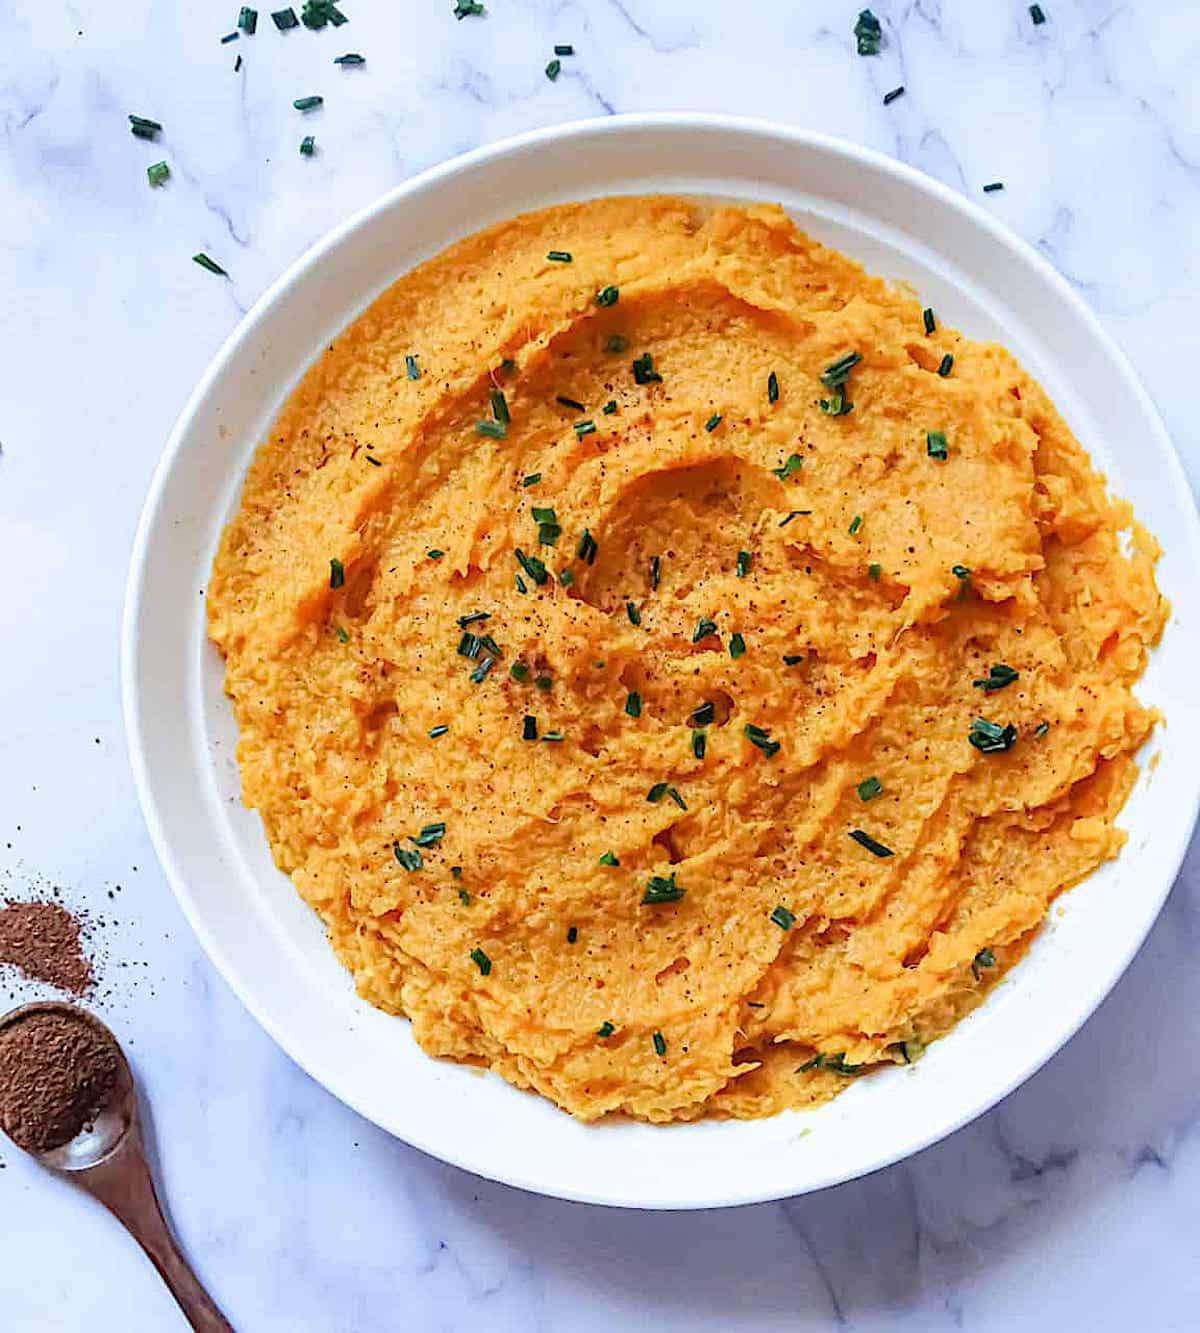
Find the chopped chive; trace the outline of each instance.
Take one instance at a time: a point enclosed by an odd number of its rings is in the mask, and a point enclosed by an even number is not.
[[[873,562],[868,565],[868,576],[871,581],[879,582],[882,572],[882,567],[880,563]]]
[[[151,187],[159,187],[169,178],[170,170],[168,163],[161,161],[150,165],[147,169],[147,178]]]
[[[650,353],[646,352],[632,361],[632,370],[635,383],[642,386],[662,381],[662,375],[653,368],[653,359]]]
[[[482,975],[486,977],[492,969],[492,964],[490,959],[486,953],[479,947],[475,947],[470,952],[470,957],[477,967]]]
[[[866,8],[860,12],[852,31],[856,39],[857,55],[864,56],[878,55],[882,42],[882,29],[879,21],[870,9]]]
[[[594,564],[598,549],[598,545],[589,530],[585,527],[580,536],[576,549],[576,558],[585,561],[589,566]]]
[[[775,907],[769,915],[769,919],[783,930],[788,930],[795,924],[795,915],[786,907],[780,905]]]
[[[604,343],[604,352],[611,354],[619,354],[627,350],[628,342],[626,338],[620,333],[612,333],[607,336]]]
[[[658,803],[666,795],[669,784],[664,781],[653,784],[647,793],[646,800],[650,803]]]
[[[128,117],[131,128],[131,133],[136,137],[151,140],[155,139],[163,128],[162,123],[130,113]]]
[[[739,632],[735,632],[730,637],[728,647],[731,658],[735,660],[741,657],[746,652],[746,644],[743,635]]]
[[[578,931],[576,926],[572,925],[568,929],[566,937],[568,943],[573,944],[577,941],[578,935]]]
[[[225,270],[205,253],[201,252],[192,256],[193,261],[207,271],[215,275],[222,276],[228,276],[227,270]]]
[[[922,314],[924,330],[927,335],[932,335],[936,329],[936,322],[934,312],[931,307],[925,307]]]
[[[977,982],[981,979],[982,969],[995,966],[996,960],[992,949],[985,947],[974,956],[971,966],[972,973]]]
[[[504,392],[496,388],[491,388],[489,396],[494,419],[506,427],[512,421]]]
[[[619,298],[619,287],[612,285],[607,285],[599,290],[595,295],[594,299],[596,304],[602,307],[607,307],[615,305]]]
[[[986,193],[1001,191],[1005,188],[1003,182],[997,182],[986,183],[983,187],[983,192]]]
[[[494,638],[489,634],[484,634],[479,639],[480,646],[492,654],[498,657],[502,655],[502,651]]]
[[[337,27],[348,21],[331,0],[304,0],[301,16],[301,20],[305,27],[313,31],[321,30],[330,23]]]
[[[344,626],[339,625],[335,627],[335,632],[339,641],[344,644],[349,642],[349,635]]]
[[[649,580],[651,590],[657,590],[660,585],[661,577],[661,558],[658,554],[651,557],[649,564]]]
[[[871,776],[858,783],[856,789],[860,801],[867,802],[880,794],[884,790],[879,777]]]
[[[457,0],[452,12],[455,18],[460,21],[469,16],[482,16],[486,11],[484,5],[477,0]]]
[[[773,756],[781,749],[781,743],[770,739],[768,731],[754,724],[746,724],[743,729],[743,733],[747,739],[763,753],[768,758]]]
[[[517,369],[517,362],[510,357],[506,357],[501,360],[500,369],[509,374],[515,373]]]
[[[535,556],[529,556],[519,548],[514,548],[514,556],[523,571],[539,586],[545,584],[548,578],[548,572],[543,562]]]
[[[627,695],[624,707],[625,714],[635,718],[640,716],[642,711],[642,702],[640,694],[636,691],[630,691]]]
[[[535,507],[532,512],[534,518],[538,523],[538,539],[540,544],[547,545],[555,545],[562,531],[553,508],[541,508]]]
[[[561,62],[558,58],[554,58],[547,63],[544,70],[545,75],[549,81],[556,81],[561,71]]]
[[[626,601],[626,610],[627,616],[631,624],[635,626],[640,626],[641,622],[641,613],[639,608],[631,601]]]
[[[872,837],[861,829],[850,830],[849,836],[867,850],[879,858],[886,858],[895,854],[892,850]]]
[[[691,734],[691,744],[694,757],[699,760],[704,759],[706,752],[706,733],[700,729],[694,729]]]
[[[460,628],[465,628],[470,625],[475,623],[479,623],[490,618],[491,613],[481,611],[477,611],[458,618],[457,623]]]
[[[471,682],[477,684],[482,683],[489,672],[495,664],[496,658],[487,655],[470,674],[469,678]]]
[[[502,439],[506,437],[506,426],[501,421],[482,419],[476,422],[475,429],[477,434],[495,439]]]
[[[553,48],[554,54],[558,56],[573,56],[575,53],[573,45],[569,44],[556,44]]]
[[[432,548],[426,551],[426,558],[432,561],[440,561],[444,556],[444,551],[437,548]]]
[[[333,64],[345,67],[360,66],[366,63],[365,58],[361,54],[350,52],[334,58]]]
[[[315,152],[315,138],[311,134],[303,138],[299,147],[299,151],[302,156],[313,156]]]
[[[721,422],[722,418],[721,414],[715,412],[705,421],[705,430],[710,433],[714,431]]]
[[[943,378],[949,376],[954,363],[954,356],[950,353],[946,353],[942,358],[937,370],[937,374]]]
[[[883,105],[887,106],[905,94],[905,85],[900,85],[886,93],[883,98]]]
[[[563,395],[557,395],[555,401],[560,404],[574,411],[582,413],[587,410],[585,405],[577,400]]]
[[[299,98],[293,101],[294,108],[303,112],[318,108],[323,104],[323,97],[319,95],[312,95]]]
[[[824,414],[837,417],[847,415],[853,410],[853,403],[839,390],[827,398],[821,397],[818,401],[820,409]]]
[[[446,826],[444,821],[426,824],[422,827],[417,835],[409,837],[411,841],[418,847],[424,847],[436,845],[444,836]]]
[[[690,716],[690,721],[693,727],[704,727],[710,725],[715,719],[715,706],[712,700],[706,700],[693,710]]]
[[[785,665],[791,666],[799,664],[805,660],[805,654],[785,654],[782,658]]]
[[[270,12],[272,20],[279,31],[283,32],[297,27],[299,22],[293,8],[289,6],[282,10]]]
[[[462,873],[462,867],[458,865],[450,866],[452,876],[456,879],[461,879]]]
[[[573,262],[573,255],[569,252],[557,250],[552,250],[547,253],[546,258],[550,261],[562,263],[569,263]]]
[[[608,415],[615,413],[618,407],[617,401],[613,398],[604,403],[601,410],[603,414]]]
[[[565,738],[563,731],[550,731],[543,734],[541,738],[543,742],[552,743],[562,742]]]
[[[862,526],[863,518],[862,514],[856,514],[847,528],[850,535],[856,535]]]
[[[530,668],[524,662],[518,661],[514,661],[510,667],[510,676],[518,682],[522,683],[527,680]]]
[[[589,419],[574,423],[573,428],[577,438],[582,438],[585,436],[596,432],[597,428],[593,420]]]
[[[1047,734],[1049,730],[1049,724],[1042,720],[1034,729],[1033,733],[1034,737],[1039,739]]]
[[[415,381],[419,379],[420,375],[420,370],[415,356],[407,353],[405,357],[406,375],[410,381]]]
[[[619,866],[620,862],[617,856],[611,851],[607,851],[599,857],[599,864],[612,867]]]
[[[677,884],[675,874],[673,873],[668,876],[652,876],[647,883],[641,902],[645,905],[680,901],[685,894],[686,890]]]
[[[345,581],[343,564],[341,560],[337,558],[331,558],[329,562],[330,567],[329,588],[334,589],[342,587]]]
[[[1012,722],[1002,727],[998,724],[982,717],[976,717],[972,722],[968,735],[969,744],[984,754],[1002,752],[1011,749],[1017,738],[1017,731]]]
[[[701,616],[698,620],[694,629],[692,639],[692,643],[697,643],[709,636],[715,634],[717,630],[717,626],[715,622],[709,618]]]
[[[759,1009],[764,1008],[765,1003],[747,1000],[746,1003],[748,1007]]]
[[[1006,664],[996,663],[990,667],[986,678],[976,679],[972,681],[973,686],[982,689],[986,692],[993,692],[1006,687],[1018,679],[1020,673]]]
[[[457,654],[473,660],[478,657],[480,646],[480,638],[466,630],[461,637],[457,649]]]
[[[463,906],[469,906],[471,900],[469,891],[460,887],[458,890],[458,895],[460,902]]]
[[[258,11],[248,6],[244,6],[240,9],[237,22],[237,26],[248,35],[252,35],[256,32],[258,16]]]
[[[440,724],[428,730],[427,734],[430,739],[437,739],[449,733],[449,726],[446,724]]]
[[[967,567],[961,564],[957,564],[951,567],[952,574],[961,581],[965,582],[966,580],[970,579],[972,571]]]
[[[767,380],[767,395],[769,403],[775,404],[779,398],[779,383],[777,374],[773,369],[769,374]]]
[[[675,786],[668,786],[667,793],[673,802],[682,810],[687,810],[687,806],[681,794]]]
[[[220,44],[228,44],[239,39],[240,34],[237,30],[224,35],[220,39]]]
[[[812,510],[792,510],[779,522],[778,526],[782,527],[787,525],[794,520],[794,517],[811,515]]]
[[[831,363],[820,375],[821,382],[830,388],[836,388],[845,383],[851,371],[862,359],[861,354],[856,351],[851,351]]]
[[[1036,26],[1040,26],[1046,22],[1046,16],[1040,4],[1035,3],[1029,6],[1029,12],[1032,23]]]
[[[800,455],[793,452],[782,464],[770,470],[781,480],[785,480],[794,473],[801,469],[803,461]]]
[[[377,467],[383,467],[382,461],[373,455],[365,454],[366,462]]]
[[[523,477],[522,486],[525,488],[529,488],[541,481],[543,475],[539,472],[527,474]]]
[[[413,872],[421,869],[424,863],[420,850],[404,848],[398,841],[393,846],[394,855],[396,860],[406,871]]]
[[[656,1053],[660,1058],[666,1055],[667,1045],[664,1037],[660,1030],[655,1030],[652,1036],[653,1046]]]
[[[738,550],[736,560],[736,573],[737,577],[741,578],[746,576],[750,569],[752,560],[752,556],[751,552],[744,550]]]
[[[939,460],[944,460],[948,458],[948,446],[944,431],[927,431],[927,453],[929,457]]]
[[[533,681],[535,688],[545,692],[549,691],[552,687],[553,683],[552,677],[548,674],[540,674],[535,676]]]
[[[615,1031],[615,1025],[610,1021],[606,1020],[597,1030],[596,1035],[601,1038],[606,1038],[612,1035]]]
[[[560,586],[567,587],[573,584],[575,576],[572,570],[568,568],[563,568],[558,574]]]
[[[243,60],[242,55],[239,53],[236,58],[234,66],[234,72],[238,72],[242,68]]]

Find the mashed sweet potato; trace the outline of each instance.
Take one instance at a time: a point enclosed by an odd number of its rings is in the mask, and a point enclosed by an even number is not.
[[[331,943],[369,1002],[408,1018],[429,1054],[483,1064],[586,1120],[616,1111],[653,1121],[766,1114],[828,1098],[869,1065],[911,1058],[976,1004],[1026,947],[1055,897],[1121,848],[1114,821],[1135,776],[1134,756],[1155,720],[1130,692],[1166,617],[1153,575],[1156,546],[1106,488],[1046,395],[1007,352],[926,320],[919,301],[806,237],[775,207],[709,208],[661,197],[604,199],[518,217],[458,243],[401,279],[335,340],[295,390],[259,449],[216,558],[208,598],[211,637],[226,658],[245,800],[260,812],[276,861],[323,920]]]

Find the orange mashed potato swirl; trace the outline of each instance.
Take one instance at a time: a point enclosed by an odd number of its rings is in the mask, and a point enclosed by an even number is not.
[[[256,456],[215,560],[207,607],[238,723],[244,800],[260,812],[275,859],[324,922],[331,943],[367,1001],[408,1019],[429,1054],[484,1065],[586,1120],[617,1112],[653,1121],[768,1114],[825,1099],[880,1062],[909,1060],[977,1003],[1024,951],[1055,896],[1120,850],[1115,818],[1136,775],[1134,756],[1156,719],[1131,693],[1167,615],[1152,572],[1158,548],[1106,486],[1043,391],[1004,349],[925,321],[919,301],[802,234],[776,207],[703,208],[682,198],[608,198],[521,216],[461,241],[399,280],[331,344],[293,392]]]

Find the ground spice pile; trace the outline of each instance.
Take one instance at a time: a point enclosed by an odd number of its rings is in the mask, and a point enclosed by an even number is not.
[[[82,995],[91,988],[94,978],[92,966],[82,947],[79,920],[61,904],[44,901],[7,901],[0,909],[0,964],[11,964],[31,978],[43,981],[73,995]]]
[[[114,1044],[89,1022],[59,1013],[33,1012],[0,1029],[0,1126],[17,1145],[32,1153],[50,1150],[67,1143],[89,1124],[104,1105],[118,1078],[119,1060]]]

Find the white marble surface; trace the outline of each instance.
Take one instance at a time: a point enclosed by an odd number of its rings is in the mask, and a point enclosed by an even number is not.
[[[1036,29],[1018,0],[881,0],[889,48],[875,60],[853,54],[854,3],[732,4],[715,0],[490,0],[488,17],[454,21],[450,0],[345,0],[346,28],[278,34],[263,7],[257,36],[222,46],[238,5],[0,0],[0,701],[0,894],[49,882],[98,914],[104,1013],[128,1042],[152,1101],[167,1195],[182,1239],[239,1330],[479,1330],[742,1329],[1195,1330],[1200,1214],[1200,854],[1195,854],[1143,952],[1100,1012],[1056,1060],[990,1115],[904,1165],[818,1196],[721,1214],[627,1215],[526,1196],[443,1166],[375,1131],[296,1070],[246,1014],[202,955],[155,866],[131,787],[119,709],[117,639],[125,565],[142,496],[171,423],[212,353],[266,284],[316,236],[399,180],[456,152],[528,127],[619,110],[702,109],[765,115],[843,135],[900,157],[973,196],[992,178],[1007,184],[986,206],[1041,248],[1085,295],[1146,376],[1194,480],[1200,478],[1195,312],[1200,293],[1200,27],[1190,0],[1043,0],[1049,22]],[[0,1151],[0,1327],[18,1331],[182,1328],[147,1263],[101,1211],[7,1149]],[[124,117],[132,110],[166,124],[160,148],[131,138]],[[541,73],[556,40],[578,50],[553,85]],[[188,257],[204,248],[231,272],[228,282],[205,275]],[[143,169],[161,156],[172,165],[169,186],[149,190]],[[349,49],[368,56],[364,69],[335,70],[331,57]],[[303,117],[290,101],[322,92],[325,108]],[[884,109],[880,94],[903,81],[908,94]],[[296,152],[306,132],[318,138],[313,160]]]

